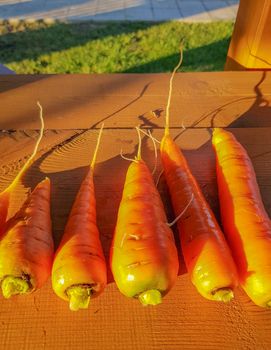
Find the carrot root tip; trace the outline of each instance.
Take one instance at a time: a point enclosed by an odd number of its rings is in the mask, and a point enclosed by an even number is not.
[[[87,309],[89,305],[91,293],[91,289],[89,287],[77,285],[75,286],[68,287],[67,294],[69,298],[69,304],[70,310],[74,311],[78,311],[80,309]]]
[[[227,288],[221,288],[219,289],[218,289],[212,293],[213,295],[213,299],[217,301],[221,301],[225,303],[226,303],[230,301],[234,298],[234,294],[232,290],[233,289]]]
[[[162,296],[160,291],[156,290],[148,290],[146,291],[141,293],[138,297],[138,298],[142,304],[143,305],[145,306],[150,305],[156,305],[162,303]]]
[[[2,293],[5,298],[9,298],[14,295],[21,294],[25,294],[31,291],[31,287],[28,281],[19,277],[11,276],[6,276],[3,280],[1,285],[2,291]]]

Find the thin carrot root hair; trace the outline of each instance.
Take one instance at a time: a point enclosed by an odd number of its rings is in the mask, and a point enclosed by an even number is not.
[[[142,142],[140,132],[140,127],[138,126],[137,125],[136,129],[138,136],[138,150],[136,158],[136,160],[140,161],[141,159],[141,154]]]
[[[121,158],[123,158],[125,160],[137,163],[141,160],[141,151],[142,145],[140,133],[141,130],[137,125],[136,129],[138,136],[138,141],[139,139],[137,154],[135,157],[136,158],[130,158],[123,155],[122,150],[121,148],[120,153]]]
[[[183,43],[181,43],[180,50],[180,58],[178,63],[174,69],[171,76],[169,84],[169,91],[167,104],[166,109],[165,131],[165,135],[169,135],[169,124],[170,126],[169,119],[169,113],[171,101],[173,86],[173,79],[176,73],[180,67],[182,63],[183,59]]]
[[[138,163],[138,160],[134,158],[130,158],[123,155],[123,151],[121,148],[120,153],[120,155],[122,159],[129,161]]]
[[[150,130],[147,131],[149,132],[146,132],[143,130],[139,128],[140,133],[141,132],[148,137],[151,138],[154,148],[155,156],[155,162],[154,167],[152,171],[152,175],[154,175],[156,171],[157,167],[158,160],[158,156],[157,147],[155,142],[159,143],[160,144],[161,142],[155,138],[152,136],[154,135],[152,135]]]
[[[21,169],[12,182],[2,193],[7,192],[11,192],[12,190],[17,184],[20,180],[23,175],[26,171],[31,165],[37,153],[38,149],[39,146],[44,133],[44,127],[43,110],[41,105],[39,101],[37,101],[37,104],[40,110],[40,112],[39,116],[41,124],[39,136],[37,141],[36,142],[34,149],[31,155]]]
[[[187,205],[186,206],[181,212],[171,223],[167,223],[168,226],[171,227],[175,224],[176,224],[179,219],[183,216],[191,204],[194,198],[194,194],[192,193],[191,197]]]
[[[171,76],[169,84],[169,91],[167,104],[166,108],[165,127],[164,132],[164,136],[169,135],[170,124],[169,117],[169,113],[171,102],[172,93],[173,87],[173,79],[176,73],[181,66],[183,61],[183,42],[181,42],[180,49],[180,58],[178,63],[174,69]],[[156,187],[157,187],[159,183],[164,170],[161,170],[160,174],[158,176],[156,183]],[[184,119],[182,122],[182,127],[185,131],[186,129],[184,125]]]
[[[93,156],[90,167],[93,169],[94,169],[96,162],[97,155],[99,148],[102,134],[103,132],[104,124],[103,122],[99,132],[98,138],[96,144],[96,145]]]
[[[183,130],[185,131],[186,129],[185,124],[184,126],[185,117],[182,121],[181,125]]]
[[[148,129],[148,132],[147,132],[142,129],[139,130],[145,135],[149,137],[150,137],[149,133],[148,134],[149,131]],[[151,136],[153,140],[159,144],[162,142],[157,139],[152,135],[153,136]]]
[[[157,167],[158,158],[157,147],[154,139],[149,129],[148,132],[150,138],[151,138],[154,148],[155,158],[155,162],[154,167],[152,171],[152,175],[154,175],[156,171]]]
[[[164,170],[162,169],[158,176],[158,177],[155,184],[156,186],[157,188],[159,184],[159,183],[164,172]]]

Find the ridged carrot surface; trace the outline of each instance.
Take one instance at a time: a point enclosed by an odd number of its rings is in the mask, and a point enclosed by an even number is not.
[[[38,184],[18,213],[7,224],[7,229],[0,242],[0,276],[1,286],[4,297],[8,298],[15,294],[22,294],[31,292],[42,287],[47,280],[51,272],[54,250],[51,228],[50,203],[50,180],[47,178]]]
[[[131,163],[127,172],[121,202],[119,208],[117,220],[111,250],[111,267],[115,281],[119,289],[125,296],[137,298],[145,305],[151,304],[154,305],[160,303],[162,298],[172,287],[176,280],[178,272],[178,259],[177,252],[172,231],[168,226],[166,217],[161,199],[153,181],[152,175],[144,161],[138,156],[136,160]]]
[[[212,142],[216,155],[216,162],[217,176],[222,223],[234,257],[237,265],[239,275],[240,283],[248,295],[257,305],[262,306],[271,307],[271,223],[263,204],[252,163],[246,151],[243,147],[236,139],[233,134],[217,127],[213,132]]]
[[[87,174],[81,185],[74,202],[66,225],[62,240],[55,256],[52,272],[52,283],[53,289],[58,296],[64,300],[69,301],[71,310],[77,310],[83,308],[87,308],[91,297],[95,297],[102,293],[107,283],[107,272],[105,260],[99,236],[96,219],[96,203],[93,178],[93,174],[95,161],[102,129],[101,129],[93,159]]]

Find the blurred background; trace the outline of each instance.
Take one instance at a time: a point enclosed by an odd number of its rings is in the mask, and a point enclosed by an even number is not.
[[[238,8],[239,1],[234,0],[52,0],[1,0],[0,5],[0,63],[17,73],[111,73],[124,72],[139,73],[171,72],[178,59],[180,41],[184,40],[184,52],[183,71],[216,71],[223,70]]]

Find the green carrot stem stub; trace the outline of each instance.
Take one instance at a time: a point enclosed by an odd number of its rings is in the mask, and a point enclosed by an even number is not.
[[[3,279],[1,286],[2,290],[2,293],[5,298],[9,298],[14,295],[21,294],[25,294],[29,292],[30,292],[31,288],[29,282],[24,279],[20,277],[10,276],[8,276]]]
[[[149,305],[156,305],[162,303],[162,296],[159,290],[148,290],[146,291],[141,293],[138,297],[138,298],[140,301],[144,306]]]
[[[89,305],[91,293],[91,289],[89,287],[81,286],[72,286],[67,290],[67,294],[69,298],[70,303],[69,304],[70,308],[72,311],[76,311],[80,309],[87,309]]]
[[[214,296],[214,300],[225,302],[225,303],[230,301],[234,298],[234,294],[232,290],[233,289],[227,288],[222,288],[215,291]]]

